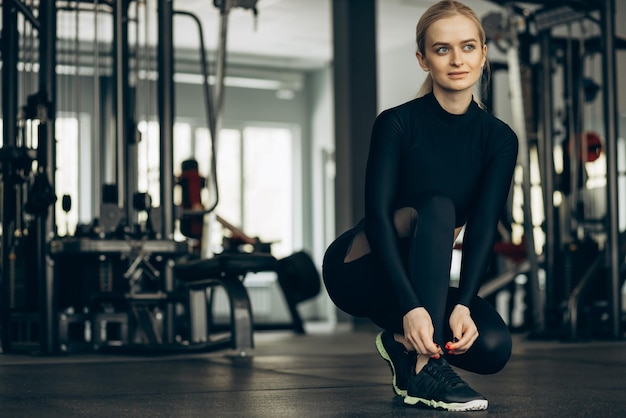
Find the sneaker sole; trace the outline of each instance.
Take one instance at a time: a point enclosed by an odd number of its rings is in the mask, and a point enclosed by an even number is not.
[[[428,407],[436,409],[442,409],[450,411],[469,411],[486,410],[488,407],[488,400],[480,400],[480,399],[462,403],[448,403],[441,401],[430,400],[422,398],[410,396],[406,396],[404,399],[404,404],[408,406],[418,406],[422,404]]]
[[[407,396],[407,390],[400,389],[397,385],[397,381],[396,379],[397,375],[392,361],[382,342],[382,331],[376,336],[376,346],[378,351],[380,355],[388,364],[391,370],[392,374],[392,384],[394,393],[399,396]]]

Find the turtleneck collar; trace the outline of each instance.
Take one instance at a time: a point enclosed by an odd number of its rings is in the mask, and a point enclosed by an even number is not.
[[[459,125],[464,124],[472,120],[474,117],[480,110],[480,108],[476,102],[472,100],[466,112],[462,114],[452,114],[443,109],[432,92],[423,97],[427,102],[427,106],[433,116],[439,120],[439,121],[449,125]]]

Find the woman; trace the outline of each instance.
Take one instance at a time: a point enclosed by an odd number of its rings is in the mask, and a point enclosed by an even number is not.
[[[326,251],[323,268],[324,282],[334,303],[349,314],[367,317],[385,330],[376,337],[376,348],[391,367],[394,393],[404,396],[405,405],[421,405],[458,411],[487,409],[488,401],[459,378],[449,364],[480,374],[496,373],[504,367],[511,354],[511,337],[505,324],[495,310],[477,295],[493,246],[498,219],[507,197],[517,156],[517,139],[511,128],[481,108],[473,96],[473,89],[482,74],[487,52],[485,32],[472,9],[456,1],[441,1],[428,9],[418,22],[416,30],[418,63],[428,74],[419,98],[380,113],[373,126],[365,180],[365,217],[354,227],[337,238]],[[462,227],[465,227],[459,289],[449,287],[452,247]]]

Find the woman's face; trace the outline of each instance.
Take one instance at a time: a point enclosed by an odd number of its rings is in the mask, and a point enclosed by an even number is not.
[[[433,80],[433,90],[443,93],[466,92],[471,94],[473,86],[480,78],[483,66],[486,60],[487,45],[481,45],[480,35],[475,23],[470,19],[460,14],[455,16],[438,20],[431,24],[426,33],[424,47],[426,53],[417,52],[417,57],[421,66],[425,71],[429,71]]]

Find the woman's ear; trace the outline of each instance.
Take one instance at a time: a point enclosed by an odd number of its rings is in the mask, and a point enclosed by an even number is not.
[[[481,66],[482,68],[485,64],[487,59],[487,51],[488,49],[486,44],[484,44],[482,48],[483,50],[483,57]]]
[[[429,70],[426,59],[421,52],[417,51],[416,53],[416,57],[418,61],[420,66],[424,71],[428,72]]]

